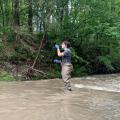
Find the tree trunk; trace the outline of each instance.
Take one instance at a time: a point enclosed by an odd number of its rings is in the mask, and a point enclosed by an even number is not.
[[[114,13],[115,11],[115,0],[111,0],[111,13]]]
[[[19,35],[18,34],[20,26],[20,10],[19,12],[20,7],[20,5],[19,7],[20,1],[18,0],[13,0],[13,19],[14,17],[13,22],[13,27],[15,32],[14,36],[15,34],[15,40],[13,46],[14,50],[16,47],[17,43],[19,40]]]
[[[33,24],[32,21],[33,17],[32,4],[32,0],[28,0],[28,28],[30,33],[34,32],[33,31],[33,27],[32,29]]]
[[[18,28],[20,25],[20,18],[19,5],[19,0],[14,0],[14,4],[13,2],[14,6],[13,16],[14,18],[14,26]]]
[[[0,2],[0,6],[2,15],[2,23],[4,27],[5,23],[4,11],[2,2]]]

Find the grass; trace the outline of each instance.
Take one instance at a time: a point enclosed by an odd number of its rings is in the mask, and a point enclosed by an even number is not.
[[[0,74],[0,81],[15,81],[15,78],[7,72],[5,71],[1,71]]]

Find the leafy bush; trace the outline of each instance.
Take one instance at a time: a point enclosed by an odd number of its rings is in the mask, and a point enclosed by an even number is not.
[[[112,66],[112,61],[109,56],[99,56],[98,59],[101,64],[105,65],[107,69],[113,71],[114,69],[113,64]]]
[[[11,81],[15,80],[14,77],[7,72],[3,71],[1,71],[0,74],[0,81]]]

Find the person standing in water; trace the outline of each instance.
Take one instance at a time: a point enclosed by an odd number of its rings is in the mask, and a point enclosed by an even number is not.
[[[57,50],[57,54],[59,57],[63,57],[62,58],[61,62],[60,60],[56,60],[55,58],[54,63],[60,63],[61,65],[61,69],[62,67],[61,72],[62,78],[64,82],[65,86],[67,89],[67,90],[72,91],[71,84],[70,83],[71,73],[73,70],[73,66],[71,62],[71,57],[70,42],[68,41],[64,41],[61,45],[62,49],[64,49],[64,52],[61,52],[60,49],[59,45],[56,44],[55,47]]]

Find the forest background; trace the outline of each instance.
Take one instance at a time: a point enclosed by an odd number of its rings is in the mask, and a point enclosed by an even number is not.
[[[60,77],[60,66],[52,63],[52,59],[58,58],[54,49],[52,49],[55,43],[60,44],[64,40],[68,40],[71,42],[72,60],[74,67],[73,76],[77,77],[82,76],[96,74],[105,74],[116,73],[120,72],[120,0],[0,0],[0,80],[28,80],[32,79],[34,80],[46,78],[53,78]]]

